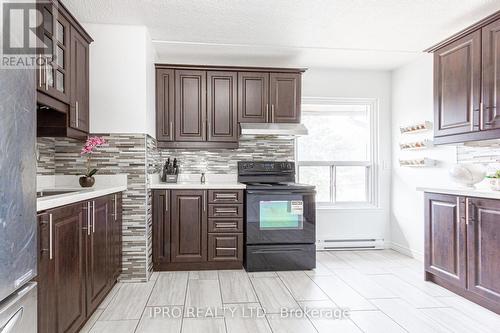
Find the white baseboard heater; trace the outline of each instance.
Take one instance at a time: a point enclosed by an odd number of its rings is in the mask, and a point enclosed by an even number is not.
[[[316,248],[318,251],[325,250],[359,250],[380,249],[384,249],[384,239],[319,239],[316,243]]]

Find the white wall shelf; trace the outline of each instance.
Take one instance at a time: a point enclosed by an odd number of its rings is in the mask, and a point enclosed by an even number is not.
[[[400,127],[400,130],[401,134],[407,134],[424,132],[429,130],[432,129],[432,123],[429,121],[425,121],[423,122],[414,124]]]
[[[399,160],[399,162],[401,167],[431,167],[436,165],[437,161],[432,159],[426,158],[419,158],[415,159],[411,159]]]
[[[410,150],[420,150],[429,148],[434,146],[432,140],[420,140],[422,141],[418,141],[410,142],[400,143],[400,149],[405,151]]]

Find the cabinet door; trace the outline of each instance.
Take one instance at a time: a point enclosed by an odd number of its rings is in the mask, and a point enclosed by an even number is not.
[[[174,141],[174,106],[175,108],[174,86],[175,82],[174,77],[174,70],[168,69],[156,69],[156,132],[158,141]]]
[[[500,49],[500,20],[497,20],[482,29],[482,43],[483,69],[482,73],[483,101],[483,118],[482,116],[483,129],[496,129],[500,128]]]
[[[109,286],[109,243],[108,239],[109,225],[109,199],[106,197],[100,197],[88,203],[91,213],[90,218],[90,231],[87,235],[87,313],[92,313],[97,307],[107,293]]]
[[[270,122],[277,123],[300,123],[301,87],[301,74],[295,73],[270,73],[270,101],[271,107]]]
[[[170,192],[169,190],[155,190],[153,193],[153,264],[156,266],[161,264],[170,262],[170,257],[171,237],[170,232],[171,228],[170,213],[171,209]]]
[[[237,73],[233,72],[214,72],[207,72],[207,112],[208,118],[207,122],[208,136],[208,141],[223,142],[238,142],[237,111]]]
[[[87,133],[89,132],[89,44],[80,34],[75,28],[71,28],[71,87],[70,120],[70,127],[80,130]]]
[[[39,271],[39,294],[41,298],[38,306],[41,326],[39,332],[76,332],[86,319],[85,296],[85,266],[84,227],[85,216],[82,204],[73,205],[51,210],[41,218],[40,225],[41,237],[40,242]]]
[[[425,270],[441,278],[458,287],[462,288],[466,288],[466,239],[465,202],[464,198],[450,195],[446,195],[426,193],[425,198]]]
[[[70,76],[69,65],[70,61],[69,57],[70,41],[70,24],[63,12],[49,2],[41,6],[43,20],[42,24],[43,28],[43,42],[47,49],[46,56],[50,58],[43,68],[43,83],[38,85],[38,90],[56,99],[65,103],[69,103],[70,97],[70,84],[69,80]]]
[[[499,304],[500,302],[500,200],[477,199],[469,199],[469,221],[467,230],[468,244],[467,248],[468,254],[468,289]]]
[[[238,121],[241,123],[263,123],[268,122],[269,114],[269,73],[251,72],[238,72]]]
[[[195,142],[206,141],[206,71],[184,70],[175,70],[175,91],[176,95],[175,118],[175,141],[186,141]]]
[[[481,32],[477,31],[439,50],[434,53],[434,88],[435,110],[435,136],[438,137],[479,131],[480,90],[481,80]]]
[[[172,192],[171,202],[171,262],[205,262],[207,259],[207,214],[206,191],[200,190],[176,190]]]

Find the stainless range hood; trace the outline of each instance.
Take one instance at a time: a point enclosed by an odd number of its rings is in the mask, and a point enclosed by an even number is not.
[[[280,123],[241,123],[240,125],[241,129],[240,140],[250,139],[257,138],[271,138],[288,139],[292,139],[299,136],[307,135],[308,131],[306,127],[302,124]]]

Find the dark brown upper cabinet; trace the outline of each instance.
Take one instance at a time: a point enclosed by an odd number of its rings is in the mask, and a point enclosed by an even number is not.
[[[224,142],[234,142],[238,140],[237,113],[237,72],[208,71],[207,76],[207,141]]]
[[[238,75],[238,115],[240,123],[265,123],[269,121],[269,73],[257,72],[240,72]]]
[[[469,199],[469,221],[467,230],[468,244],[467,248],[468,252],[468,290],[469,290],[497,304],[500,309],[500,268],[500,207],[500,200],[493,200],[474,198]]]
[[[301,74],[293,73],[270,73],[270,101],[271,107],[270,122],[275,123],[300,123],[301,91]]]
[[[434,135],[434,143],[441,144],[460,143],[470,141],[486,140],[500,138],[500,126],[497,108],[498,100],[498,80],[500,61],[499,54],[500,28],[500,11],[427,50],[434,53],[434,110],[435,114]]]
[[[70,126],[75,129],[87,133],[89,132],[89,49],[89,44],[78,31],[78,30],[72,27],[70,40],[71,42],[71,86],[70,118]]]
[[[92,40],[78,22],[60,1],[55,0],[48,2],[38,2],[38,8],[42,14],[43,21],[39,24],[38,31],[46,50],[40,45],[39,54],[48,60],[37,70],[37,136],[68,137],[84,140],[89,132],[89,46]]]
[[[175,73],[175,140],[186,142],[201,142],[206,141],[206,72],[195,70],[176,70]]]
[[[448,195],[430,193],[426,193],[425,220],[425,269],[435,275],[458,287],[465,288],[467,275],[466,266],[466,232],[465,209],[465,198]]]
[[[169,142],[174,140],[175,99],[174,93],[175,81],[174,69],[157,69],[156,74],[156,133],[158,141]]]
[[[171,196],[171,261],[174,263],[183,263],[202,262],[207,261],[207,193],[203,190],[173,190]]]
[[[481,35],[479,30],[450,44],[434,53],[434,59],[435,83],[434,88],[435,92],[435,136],[440,137],[477,131],[479,130],[479,123],[481,76]]]
[[[484,129],[500,129],[500,43],[500,19],[482,28],[482,59],[483,69],[482,73],[483,77],[483,114],[482,123]]]
[[[234,149],[238,147],[239,123],[295,123],[300,122],[301,77],[303,69],[263,68],[213,66],[174,65],[156,64],[156,130],[158,146],[164,148],[186,148],[198,149],[223,148]]]

